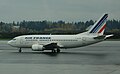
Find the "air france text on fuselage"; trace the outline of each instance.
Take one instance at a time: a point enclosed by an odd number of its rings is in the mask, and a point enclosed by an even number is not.
[[[31,39],[36,39],[34,40],[39,39],[51,39],[51,37],[25,37],[26,40]]]

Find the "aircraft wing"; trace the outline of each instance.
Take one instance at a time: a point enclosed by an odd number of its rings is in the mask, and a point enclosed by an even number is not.
[[[52,48],[50,49],[55,48],[59,48],[63,46],[57,43],[50,43],[43,46],[46,48]]]

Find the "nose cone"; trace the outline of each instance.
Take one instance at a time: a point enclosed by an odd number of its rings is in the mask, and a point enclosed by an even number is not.
[[[11,40],[7,42],[8,45],[13,46],[13,42]]]
[[[13,47],[16,47],[16,45],[14,41],[11,40],[7,42],[8,44],[9,45]]]
[[[8,41],[7,44],[10,45],[11,45],[11,41]]]

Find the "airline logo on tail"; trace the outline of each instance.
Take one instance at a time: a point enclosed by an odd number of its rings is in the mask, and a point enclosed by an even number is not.
[[[103,33],[105,29],[106,25],[106,21],[107,21],[108,14],[104,14],[94,25],[89,31],[89,33]]]

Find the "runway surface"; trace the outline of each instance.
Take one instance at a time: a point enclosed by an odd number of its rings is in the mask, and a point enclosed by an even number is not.
[[[0,41],[0,73],[3,74],[34,74],[32,73],[37,74],[74,74],[72,73],[77,74],[120,74],[120,41],[106,41],[92,45],[84,47],[71,49],[65,49],[61,50],[61,53],[51,53],[51,51],[47,51],[39,52],[33,51],[30,49],[23,49],[23,51],[22,53],[18,53],[18,49],[16,48],[14,48],[6,44],[8,42],[6,41]]]

